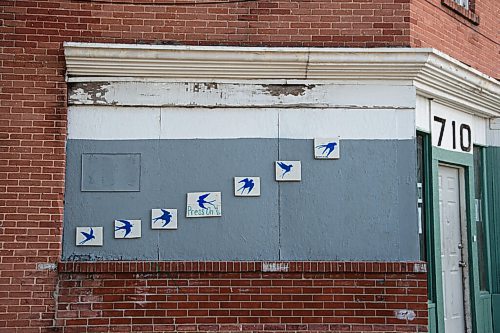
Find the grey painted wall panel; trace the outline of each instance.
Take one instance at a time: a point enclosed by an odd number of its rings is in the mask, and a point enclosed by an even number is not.
[[[160,259],[244,260],[251,258],[257,260],[277,260],[279,240],[278,219],[278,186],[274,181],[273,160],[277,154],[278,146],[278,139],[237,139],[233,140],[159,140],[160,155],[167,161],[162,164],[160,186],[167,196],[175,192],[174,206],[179,208],[178,230],[167,234],[159,247]],[[186,218],[186,193],[200,191],[222,191],[222,217],[198,218]],[[261,196],[254,198],[234,198],[233,176],[259,176],[265,185],[261,190]],[[165,232],[161,232],[161,240]]]
[[[82,162],[81,191],[140,191],[140,176],[141,158],[140,154],[118,154],[113,153],[109,154],[82,154]]]
[[[418,234],[418,210],[416,205],[418,194],[415,184],[417,184],[417,167],[416,158],[417,154],[415,141],[410,142],[406,145],[401,145],[397,147],[397,154],[395,163],[397,163],[398,187],[397,205],[399,209],[398,213],[399,219],[398,228],[399,226],[399,237],[401,256],[407,256],[414,255],[414,260],[420,260],[419,247],[419,239],[414,237]]]
[[[68,140],[67,145],[66,186],[63,243],[63,258],[86,259],[158,259],[158,233],[150,228],[147,218],[147,209],[153,206],[160,196],[160,190],[156,184],[159,177],[160,167],[157,161],[157,147],[154,145],[155,141],[129,141],[125,142],[105,141]],[[81,157],[82,153],[102,154],[113,153],[118,154],[141,153],[141,177],[142,183],[140,192],[80,192]],[[75,247],[75,230],[76,226],[103,226],[103,247]],[[128,240],[114,239],[114,219],[142,219],[142,238]]]
[[[418,242],[415,169],[416,157],[414,140],[342,140],[341,160],[313,160],[313,140],[283,140],[269,139],[194,140],[148,140],[112,141],[68,140],[67,173],[63,259],[95,260],[100,259],[203,260],[418,260]],[[81,192],[79,182],[81,169],[80,158],[83,153],[112,153],[141,153],[141,192]],[[186,193],[199,191],[222,191],[222,218],[185,219]],[[142,219],[143,238],[132,240],[113,240],[113,221],[117,218]],[[275,182],[274,160],[302,160],[302,181],[290,183]],[[104,247],[75,247],[75,227],[104,225]],[[178,208],[178,230],[164,231],[150,230],[152,208]],[[261,176],[261,197],[251,198],[233,197],[233,176]]]
[[[277,260],[279,252],[278,205],[278,185],[274,180],[273,162],[278,154],[278,139],[249,139],[245,140],[154,140],[108,141],[68,140],[64,243],[63,248],[63,258],[100,259],[144,259],[181,260],[185,259],[230,260],[256,259],[261,260]],[[141,177],[141,192],[128,193],[80,192],[78,181],[81,170],[78,162],[82,153],[141,153],[142,160]],[[186,193],[199,191],[222,191],[222,217],[190,219],[185,217]],[[233,176],[259,176],[266,185],[261,191],[261,198],[234,198],[233,193]],[[76,226],[92,226],[104,225],[104,246],[95,248],[75,247],[75,231]],[[164,231],[150,230],[152,208],[178,208],[178,230]],[[142,219],[142,238],[133,240],[113,239],[113,221],[118,218]],[[255,161],[267,161],[266,165]]]
[[[280,192],[281,242],[281,260],[322,260],[326,259],[341,260],[414,260],[418,258],[415,165],[415,144],[413,140],[397,141],[379,140],[375,141],[361,140],[352,141],[348,140],[341,141],[341,158],[337,160],[314,160],[312,153],[313,140],[280,140],[280,160],[300,159],[302,163],[302,183],[281,184]]]

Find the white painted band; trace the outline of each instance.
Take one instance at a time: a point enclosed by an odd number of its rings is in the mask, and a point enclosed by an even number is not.
[[[222,108],[226,107],[249,108],[261,107],[266,108],[334,108],[349,107],[382,109],[389,108],[415,108],[415,91],[410,82],[406,85],[389,85],[390,81],[379,80],[376,84],[371,85],[363,84],[334,84],[310,85],[306,83],[268,84],[239,84],[179,82],[104,82],[91,85],[82,84],[69,87],[68,105],[110,106],[167,107],[212,107]]]
[[[338,136],[342,139],[410,139],[415,136],[415,115],[413,109],[259,109],[248,109],[150,108],[106,107],[73,106],[68,109],[68,139],[116,140],[157,139],[223,139],[246,138],[274,138],[311,139],[317,137],[331,137]]]

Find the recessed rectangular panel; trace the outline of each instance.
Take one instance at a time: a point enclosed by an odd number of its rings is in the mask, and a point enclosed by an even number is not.
[[[81,191],[110,192],[121,192],[125,191],[134,192],[140,191],[141,155],[133,153],[129,154],[118,154],[92,153],[90,154],[82,154],[82,168]]]

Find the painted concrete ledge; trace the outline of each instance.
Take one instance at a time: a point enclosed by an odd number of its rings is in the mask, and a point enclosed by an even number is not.
[[[110,261],[106,262],[62,262],[58,263],[58,273],[150,273],[173,272],[209,272],[228,273],[251,272],[276,273],[424,273],[428,270],[425,262],[374,262],[352,261],[345,262],[333,261],[274,261],[270,262],[250,261],[219,261],[215,262],[179,261]]]

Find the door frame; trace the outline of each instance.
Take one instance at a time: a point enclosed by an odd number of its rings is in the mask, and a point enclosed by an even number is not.
[[[464,295],[464,302],[467,307],[466,297],[469,301],[468,308],[464,309],[465,313],[470,313],[470,324],[473,332],[478,332],[477,317],[476,311],[479,309],[479,273],[477,265],[478,261],[477,244],[477,235],[475,223],[474,198],[474,178],[473,155],[471,154],[448,151],[440,148],[432,147],[432,160],[431,164],[432,180],[432,216],[429,237],[432,244],[432,250],[429,254],[429,261],[433,262],[429,276],[431,289],[430,292],[434,297],[434,305],[429,308],[435,307],[435,315],[437,322],[437,333],[444,333],[444,308],[443,283],[441,275],[442,266],[441,259],[441,238],[440,225],[438,172],[440,163],[463,168],[463,178],[465,207],[466,213],[464,217],[466,218],[468,267],[467,271],[469,279],[468,288],[464,288],[464,293],[468,291],[468,295]]]
[[[470,264],[468,247],[469,249],[468,238],[469,231],[467,225],[467,209],[465,181],[465,168],[461,166],[439,162],[438,165],[438,178],[439,176],[439,169],[443,167],[456,170],[457,174],[459,203],[460,243],[464,244],[461,250],[462,259],[466,265],[465,267],[468,268]],[[463,269],[462,273],[461,290],[463,294],[463,300],[462,304],[463,310],[465,333],[472,332],[471,308],[470,304],[469,269]],[[439,221],[439,227],[442,227],[442,221]],[[444,294],[443,296],[443,307],[444,305]],[[438,191],[438,200],[440,200]]]

